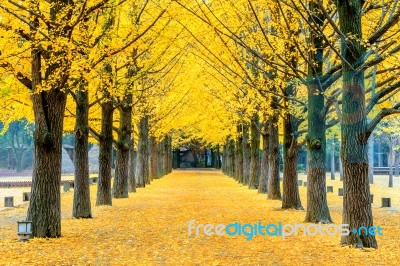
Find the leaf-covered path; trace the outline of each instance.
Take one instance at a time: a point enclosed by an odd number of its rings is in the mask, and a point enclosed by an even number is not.
[[[378,250],[358,250],[339,246],[340,236],[291,236],[284,240],[280,237],[256,236],[250,241],[246,241],[244,236],[188,236],[188,221],[195,219],[195,224],[227,224],[237,221],[242,224],[249,223],[301,223],[305,215],[305,211],[283,211],[279,209],[280,201],[267,200],[265,196],[238,184],[232,179],[222,175],[219,171],[209,170],[180,170],[173,173],[130,195],[130,198],[114,200],[112,207],[93,207],[94,219],[82,220],[71,218],[71,209],[73,192],[62,193],[62,208],[63,214],[62,227],[63,237],[59,239],[34,239],[26,243],[17,242],[15,221],[25,218],[27,206],[0,212],[0,247],[1,257],[0,264],[9,265],[92,265],[322,265],[394,265],[400,256],[399,246],[400,242],[399,212],[374,208],[375,224],[384,227],[384,236],[377,236],[380,246]],[[338,196],[329,194],[328,199],[335,224],[341,223],[341,200]],[[305,188],[300,188],[303,203],[306,207]],[[92,185],[92,203],[95,202],[95,186]]]

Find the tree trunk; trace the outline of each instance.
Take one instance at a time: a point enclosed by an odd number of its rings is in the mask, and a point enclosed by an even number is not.
[[[369,183],[372,184],[374,183],[374,176],[373,172],[374,166],[374,137],[372,133],[368,141],[368,162],[369,160],[368,169],[368,175]]]
[[[236,171],[236,179],[239,183],[243,183],[243,140],[242,129],[242,125],[240,125],[237,127],[238,135],[235,147],[236,160],[235,165],[236,163],[235,173]]]
[[[268,120],[269,126],[268,130],[269,134],[269,159],[268,166],[269,170],[268,185],[268,199],[274,200],[277,199],[281,200],[280,181],[280,173],[279,169],[280,151],[279,145],[278,124],[278,116],[279,115],[275,114]]]
[[[61,172],[62,136],[64,112],[66,103],[66,94],[62,91],[58,89],[40,92],[30,95],[33,105],[35,120],[34,141],[35,163],[33,170],[31,194],[27,218],[27,220],[32,221],[32,237],[47,237],[52,238],[61,236],[61,207],[60,194]],[[39,69],[38,75],[40,76],[40,61],[33,62],[32,66],[33,70]],[[33,57],[38,57],[41,55],[33,55]],[[35,63],[39,64],[39,66],[35,66]],[[36,81],[36,85],[41,84]],[[31,79],[35,80],[35,76]]]
[[[342,147],[341,151],[343,168],[343,186],[344,190],[342,224],[349,224],[350,232],[349,236],[342,236],[341,243],[344,245],[353,245],[357,247],[377,247],[377,242],[375,236],[362,231],[360,235],[352,232],[352,228],[359,228],[362,226],[369,227],[373,226],[373,220],[370,199],[370,190],[368,176],[367,126],[365,107],[364,76],[364,71],[358,67],[364,63],[365,47],[357,40],[362,40],[362,27],[361,18],[363,13],[362,8],[363,1],[357,0],[336,1],[338,9],[340,28],[345,36],[351,36],[353,37],[342,41],[341,47],[343,80],[342,105],[341,138],[341,143]]]
[[[283,153],[284,159],[283,182],[283,190],[282,209],[293,209],[302,210],[303,208],[300,199],[298,187],[297,170],[298,146],[296,132],[298,128],[296,118],[290,114],[286,114],[284,121],[284,128]],[[309,173],[311,170],[309,168]]]
[[[264,121],[263,124],[263,130],[262,139],[263,144],[262,157],[260,167],[260,176],[258,188],[258,193],[265,194],[268,192],[268,181],[269,169],[268,165],[269,159],[269,140],[268,127],[265,125],[269,122]]]
[[[396,152],[395,155],[395,159],[394,174],[395,177],[399,177],[400,171],[399,167],[400,159],[400,153],[398,152]]]
[[[90,193],[89,180],[89,164],[88,155],[89,119],[89,96],[87,91],[80,90],[76,92],[76,113],[75,136],[75,161],[74,195],[73,204],[73,216],[76,218],[92,218],[91,211]]]
[[[251,158],[251,149],[249,139],[249,127],[247,124],[243,124],[243,172],[243,185],[248,185],[249,183],[250,176]]]
[[[115,177],[113,185],[113,194],[114,198],[128,198],[128,179],[129,157],[130,150],[132,146],[131,140],[132,124],[132,104],[133,96],[130,92],[129,94],[125,95],[120,107],[119,106],[120,115],[120,119],[118,133],[118,139],[116,147],[117,149],[117,160],[115,173]]]
[[[259,121],[259,117],[257,113],[255,113],[252,118],[251,125],[250,130],[251,128],[251,156],[250,167],[249,188],[252,189],[256,189],[258,188],[259,180],[260,160],[259,156],[260,142]]]
[[[134,149],[134,144],[133,146],[134,141],[132,138],[131,143],[132,141],[132,145],[129,151],[129,161],[128,180],[128,192],[133,193],[131,192],[136,192],[136,183],[135,176],[136,158],[136,152]]]
[[[336,167],[335,166],[335,140],[336,139],[332,138],[331,149],[331,165],[330,169],[331,175],[331,180],[335,180]]]
[[[167,134],[164,139],[164,157],[165,157],[163,161],[164,162],[163,169],[164,175],[165,175],[171,172],[169,171],[170,165],[170,138]]]
[[[113,146],[113,134],[112,130],[113,120],[113,100],[107,100],[101,104],[102,115],[101,124],[101,134],[99,144],[99,177],[97,187],[97,193],[96,204],[97,206],[104,205],[112,205],[111,184],[112,160]]]
[[[155,137],[153,136],[152,135],[149,139],[149,175],[150,181],[157,178],[157,174],[158,158],[158,144]]]
[[[139,125],[138,130],[139,128],[139,138],[136,167],[135,171],[135,175],[137,183],[137,187],[144,187],[146,186],[144,185],[149,183],[148,172],[149,167],[148,166],[148,116],[146,115],[140,119]]]
[[[393,170],[395,155],[395,151],[393,145],[394,147],[393,141],[392,141],[389,136],[389,166],[389,182],[388,187],[393,187]]]

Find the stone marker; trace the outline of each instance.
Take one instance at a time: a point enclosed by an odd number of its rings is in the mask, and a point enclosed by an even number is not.
[[[13,197],[5,197],[4,206],[5,207],[14,207],[14,204]]]
[[[338,188],[338,196],[343,196],[344,194],[344,189],[342,188]]]
[[[30,201],[31,196],[31,192],[23,192],[23,201]]]
[[[391,199],[389,198],[382,198],[382,207],[391,207]]]
[[[327,190],[328,194],[329,192],[333,193],[333,186],[327,186]]]
[[[307,182],[303,182],[303,186],[306,187],[307,187]]]
[[[298,186],[302,186],[303,182],[302,180],[298,180]]]
[[[65,182],[63,186],[64,193],[65,192],[69,192],[70,188],[70,182]]]

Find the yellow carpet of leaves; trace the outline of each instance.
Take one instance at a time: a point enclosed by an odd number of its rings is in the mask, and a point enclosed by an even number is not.
[[[283,241],[280,237],[256,236],[249,242],[242,236],[188,236],[188,220],[196,219],[195,223],[228,224],[237,221],[242,224],[247,223],[301,223],[305,216],[305,211],[283,211],[279,209],[281,202],[268,200],[262,195],[239,184],[217,171],[207,170],[198,171],[188,170],[175,171],[134,194],[130,194],[130,198],[114,200],[112,207],[93,207],[94,219],[82,220],[71,218],[72,192],[62,193],[62,237],[58,239],[33,239],[25,243],[17,242],[16,221],[25,219],[27,205],[0,212],[0,265],[7,265],[394,265],[399,263],[400,255],[400,212],[395,208],[389,209],[379,208],[379,204],[373,204],[374,223],[384,228],[384,235],[377,237],[379,249],[357,249],[339,246],[340,236],[292,236]],[[329,181],[335,186],[334,193],[328,193],[328,200],[332,216],[336,224],[341,223],[341,209],[342,199],[337,194],[338,181]],[[300,187],[302,205],[306,207],[306,188]],[[392,193],[395,198],[393,203],[399,204],[399,188],[392,188]],[[388,190],[377,186],[373,191],[384,194]],[[95,202],[95,185],[92,185],[92,203]]]

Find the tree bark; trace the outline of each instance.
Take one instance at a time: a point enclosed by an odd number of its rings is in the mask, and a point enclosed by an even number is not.
[[[55,89],[49,91],[37,93],[31,95],[35,118],[34,142],[35,162],[32,179],[31,197],[28,211],[27,220],[32,221],[32,236],[37,237],[48,237],[52,238],[61,236],[61,209],[60,194],[61,172],[62,136],[63,122],[64,113],[66,102],[66,94],[60,90]]]
[[[241,124],[237,126],[238,135],[235,147],[235,152],[236,158],[235,156],[236,163],[235,161],[236,166],[235,170],[236,174],[236,179],[239,183],[243,183],[243,139],[242,130],[242,126]]]
[[[89,132],[89,96],[88,91],[80,90],[75,93],[76,99],[76,113],[75,136],[75,169],[74,188],[73,211],[73,216],[76,218],[92,218],[91,209],[89,178],[88,142]]]
[[[130,92],[124,96],[122,103],[119,108],[120,114],[120,120],[118,132],[118,139],[116,147],[117,151],[117,160],[115,173],[115,177],[113,185],[113,198],[128,198],[128,179],[129,157],[130,150],[132,146],[131,140],[132,126],[132,104],[133,96]]]
[[[368,169],[368,173],[369,183],[372,184],[374,183],[374,176],[373,172],[374,166],[374,137],[372,133],[368,141],[368,162],[369,160]]]
[[[286,114],[284,121],[284,127],[283,154],[284,158],[283,181],[283,190],[282,209],[293,209],[302,210],[303,208],[300,199],[298,187],[297,170],[298,147],[297,138],[297,134],[296,132],[298,128],[297,122],[295,117],[290,114]]]
[[[251,157],[251,149],[249,139],[249,128],[248,124],[243,124],[243,149],[242,147],[243,153],[243,185],[248,185],[249,183],[250,177]]]
[[[137,180],[137,187],[145,187],[145,185],[149,183],[148,162],[148,116],[146,115],[140,119],[139,126],[139,139],[137,156],[137,160],[135,176]],[[165,169],[162,170],[165,171]]]
[[[262,157],[260,165],[260,176],[258,188],[258,193],[265,194],[268,192],[268,181],[269,169],[268,165],[269,161],[269,137],[268,130],[267,121],[263,121],[263,130],[262,139],[263,144]]]
[[[364,63],[365,47],[357,40],[362,40],[362,27],[361,18],[363,13],[362,8],[364,1],[358,0],[336,1],[339,16],[340,28],[345,36],[351,36],[353,37],[342,41],[341,48],[343,81],[341,135],[341,154],[343,169],[343,187],[345,192],[343,199],[343,224],[349,224],[350,232],[349,236],[342,236],[341,243],[344,245],[353,245],[357,247],[370,247],[377,248],[377,242],[374,235],[369,234],[367,235],[363,230],[360,235],[354,233],[350,230],[364,226],[368,228],[373,226],[373,220],[370,199],[370,190],[368,176],[367,127],[365,107],[364,76],[364,71],[358,67]]]
[[[331,175],[331,180],[335,180],[336,167],[335,166],[335,140],[336,139],[332,138],[331,143],[331,165],[330,169]]]
[[[149,139],[149,175],[150,181],[157,178],[157,174],[158,158],[158,144],[156,138],[153,136],[152,135]]]
[[[131,192],[136,192],[136,183],[135,176],[136,158],[136,152],[134,149],[134,144],[133,146],[134,140],[132,139],[131,141],[132,145],[129,151],[129,160],[128,179],[128,192],[133,193]]]
[[[393,141],[392,141],[389,136],[389,155],[389,164],[388,162],[389,170],[389,182],[388,187],[393,187],[393,170],[395,155],[395,151],[393,145],[394,147]]]
[[[112,127],[113,123],[113,111],[114,113],[113,101],[110,99],[101,103],[102,117],[101,130],[101,134],[99,144],[99,177],[98,182],[97,189],[96,206],[105,205],[112,205],[111,184],[112,163],[113,137]]]
[[[259,182],[260,160],[259,156],[260,142],[259,120],[259,117],[257,113],[255,113],[252,118],[250,129],[251,133],[251,155],[250,168],[249,185],[248,185],[250,189],[257,189],[258,187]]]
[[[280,151],[279,145],[278,124],[278,116],[275,112],[268,121],[269,125],[269,130],[268,128],[269,136],[269,159],[268,166],[269,170],[268,185],[268,199],[274,200],[281,199],[280,182],[280,173],[279,169]]]

